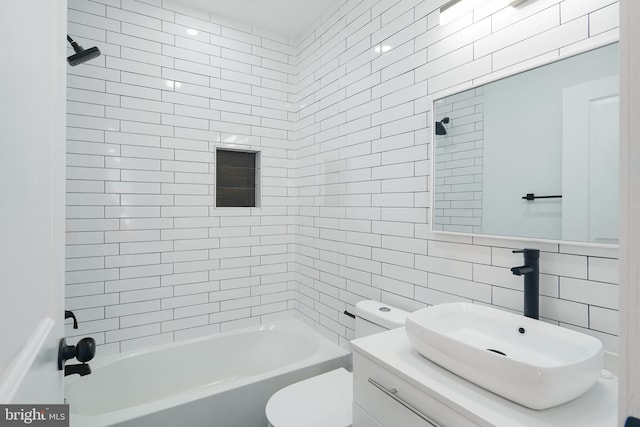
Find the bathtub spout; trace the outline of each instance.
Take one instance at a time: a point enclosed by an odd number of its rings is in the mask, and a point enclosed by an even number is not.
[[[67,365],[64,368],[64,375],[66,376],[74,374],[80,374],[78,375],[83,376],[87,375],[91,373],[91,369],[89,365],[85,363],[81,363],[83,364]]]

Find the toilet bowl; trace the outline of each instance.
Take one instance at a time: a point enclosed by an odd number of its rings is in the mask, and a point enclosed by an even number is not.
[[[353,381],[352,374],[343,368],[335,370],[292,384],[276,392],[268,401],[265,410],[270,427],[352,427]],[[398,327],[404,326],[408,312],[371,300],[367,300],[356,303],[356,317],[355,336],[358,338]]]
[[[352,425],[352,409],[353,393],[352,374],[343,368],[335,370],[304,380],[286,387],[274,394],[267,403],[266,412],[270,427],[287,427],[291,426],[318,427],[347,427]]]

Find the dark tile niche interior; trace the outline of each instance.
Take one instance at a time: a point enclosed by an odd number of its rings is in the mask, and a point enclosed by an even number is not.
[[[246,152],[226,150],[216,150],[216,207],[255,207],[256,196],[255,198],[256,152]]]

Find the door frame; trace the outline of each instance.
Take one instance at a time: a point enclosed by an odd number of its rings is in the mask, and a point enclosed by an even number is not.
[[[640,29],[636,24],[640,19],[640,3],[636,0],[620,0],[620,69],[621,83],[620,114],[621,118],[620,129],[620,265],[619,320],[620,324],[619,373],[619,425],[622,426],[628,416],[640,417],[640,365],[637,361],[640,357],[640,220],[640,169],[636,166],[640,164],[640,92]]]

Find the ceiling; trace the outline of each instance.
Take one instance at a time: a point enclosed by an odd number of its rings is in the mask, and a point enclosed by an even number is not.
[[[346,0],[180,0],[184,3],[202,10],[208,11],[220,16],[251,25],[256,27],[292,37],[296,37],[309,28],[311,24],[333,5],[337,3],[342,3]]]

